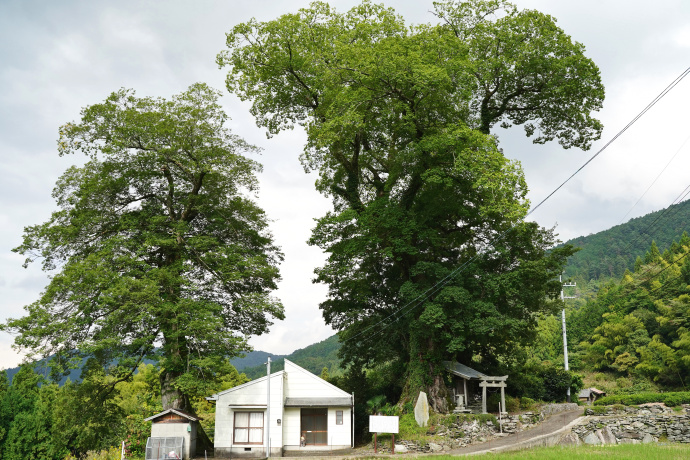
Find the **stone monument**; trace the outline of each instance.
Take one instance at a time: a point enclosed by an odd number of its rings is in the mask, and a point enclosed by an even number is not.
[[[414,413],[417,424],[421,427],[426,427],[429,419],[429,407],[426,393],[420,391],[417,402],[415,406]]]

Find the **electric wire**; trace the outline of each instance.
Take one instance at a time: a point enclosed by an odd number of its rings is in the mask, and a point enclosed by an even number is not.
[[[661,171],[658,174],[642,195],[638,199],[628,211],[620,220],[619,225],[623,223],[625,219],[639,203],[654,185],[661,176],[687,143],[690,139],[690,134],[677,150]]]
[[[628,242],[619,252],[625,254],[644,237],[649,237],[652,230],[656,228],[658,224],[662,222],[662,219],[669,218],[676,214],[680,211],[680,208],[674,206],[683,202],[690,193],[690,184],[681,191],[681,192],[672,202],[668,207],[659,212],[657,216],[645,227],[637,232],[637,235],[630,239]]]
[[[529,211],[526,217],[532,214],[574,177],[597,157],[610,145],[618,139],[623,134],[653,107],[681,81],[690,73],[690,67],[688,67],[671,83],[658,95],[639,113],[622,129],[590,158],[545,198],[538,204]]]
[[[447,285],[458,274],[465,270],[468,265],[476,260],[484,252],[480,250],[471,258],[459,266],[439,281],[407,303],[354,335],[345,339],[341,342],[349,342],[363,335],[374,328],[380,327],[375,334],[370,334],[367,338],[372,338],[382,333],[384,329],[393,324],[398,319],[395,319],[386,325],[382,324],[392,317],[410,310],[422,304],[427,299]],[[556,193],[561,188],[581,171],[633,125],[637,121],[649,111],[653,107],[690,73],[690,67],[688,67],[622,129],[600,149],[562,183],[525,215],[525,218],[532,214]],[[510,231],[516,228],[517,224],[512,226],[488,242],[486,246],[492,246],[501,239]]]

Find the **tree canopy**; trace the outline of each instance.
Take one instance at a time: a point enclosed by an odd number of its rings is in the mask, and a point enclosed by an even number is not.
[[[283,307],[270,293],[279,277],[277,265],[283,257],[269,233],[265,214],[250,197],[257,187],[259,164],[242,155],[258,150],[224,128],[227,117],[218,103],[219,93],[204,84],[196,84],[170,100],[136,97],[134,90],[118,90],[101,103],[84,108],[79,122],[62,126],[58,146],[60,155],[82,152],[88,157],[84,166],[72,166],[60,177],[52,193],[59,207],[47,222],[25,228],[24,241],[15,251],[27,256],[27,264],[39,259],[52,278],[38,301],[26,307],[27,317],[8,320],[4,330],[17,334],[15,346],[45,356],[56,353],[55,363],[65,363],[77,354],[95,359],[118,380],[127,379],[145,358],[160,360],[163,406],[190,410],[188,398],[227,367],[226,359],[248,348],[247,336],[266,332],[272,318],[283,319]]]
[[[619,377],[646,378],[666,389],[687,389],[690,372],[690,256],[690,238],[685,232],[680,239],[672,243],[662,256],[656,244],[652,244],[641,265],[632,272],[628,271],[618,280],[600,289],[596,298],[590,300],[578,310],[571,313],[570,320],[583,340],[578,346],[575,358],[583,368],[608,371]]]
[[[253,104],[251,111],[270,134],[302,124],[309,136],[301,159],[306,169],[318,171],[317,189],[333,199],[333,211],[318,220],[310,241],[330,255],[324,267],[318,268],[316,281],[329,285],[328,299],[321,304],[325,320],[339,330],[346,362],[363,365],[390,360],[407,362],[407,394],[415,398],[417,389],[426,389],[436,410],[446,409],[441,360],[484,358],[487,366],[509,356],[513,345],[530,339],[535,323],[534,314],[550,308],[546,299],[559,291],[555,277],[572,251],[570,247],[546,251],[554,242],[553,232],[523,221],[528,208],[524,178],[519,164],[506,160],[490,132],[493,125],[522,125],[536,143],[556,139],[565,147],[588,148],[602,128],[590,112],[599,109],[604,95],[597,68],[549,16],[535,11],[521,11],[504,1],[484,1],[437,3],[434,9],[442,24],[409,26],[391,9],[366,1],[342,14],[322,2],[264,23],[254,20],[235,26],[227,37],[228,49],[217,56],[220,66],[230,66],[226,87]]]

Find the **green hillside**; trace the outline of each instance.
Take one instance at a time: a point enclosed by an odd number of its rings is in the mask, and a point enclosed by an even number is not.
[[[285,358],[308,370],[316,375],[320,375],[324,367],[327,367],[331,376],[339,374],[341,371],[339,367],[339,361],[337,354],[340,345],[337,335],[334,335],[325,340],[295,351],[291,354],[286,356],[278,356],[272,357],[272,364],[271,371],[275,372],[283,369]],[[250,367],[244,367],[243,372],[251,379],[256,379],[266,374],[266,366],[262,364]]]
[[[586,281],[612,277],[619,278],[623,275],[626,269],[633,271],[637,257],[643,257],[654,239],[659,248],[669,248],[673,242],[679,240],[685,230],[690,232],[690,199],[659,211],[651,213],[641,217],[632,219],[626,223],[598,233],[587,236],[579,237],[566,242],[582,249],[571,258],[565,270],[565,275],[570,278]]]

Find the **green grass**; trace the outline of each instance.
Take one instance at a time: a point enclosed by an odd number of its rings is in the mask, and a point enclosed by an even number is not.
[[[609,446],[592,446],[535,448],[531,449],[497,454],[489,453],[476,458],[503,460],[577,460],[581,459],[642,460],[684,460],[690,458],[690,444],[632,444]],[[457,460],[464,457],[445,455],[426,456],[431,460]],[[374,459],[378,457],[361,457],[361,458]]]
[[[501,454],[488,454],[487,457],[503,460],[530,460],[534,459],[545,460],[570,460],[595,458],[618,459],[622,460],[635,459],[657,459],[661,460],[684,459],[690,458],[690,446],[681,444],[625,444],[627,445],[603,446],[554,447],[548,448],[538,448]]]

